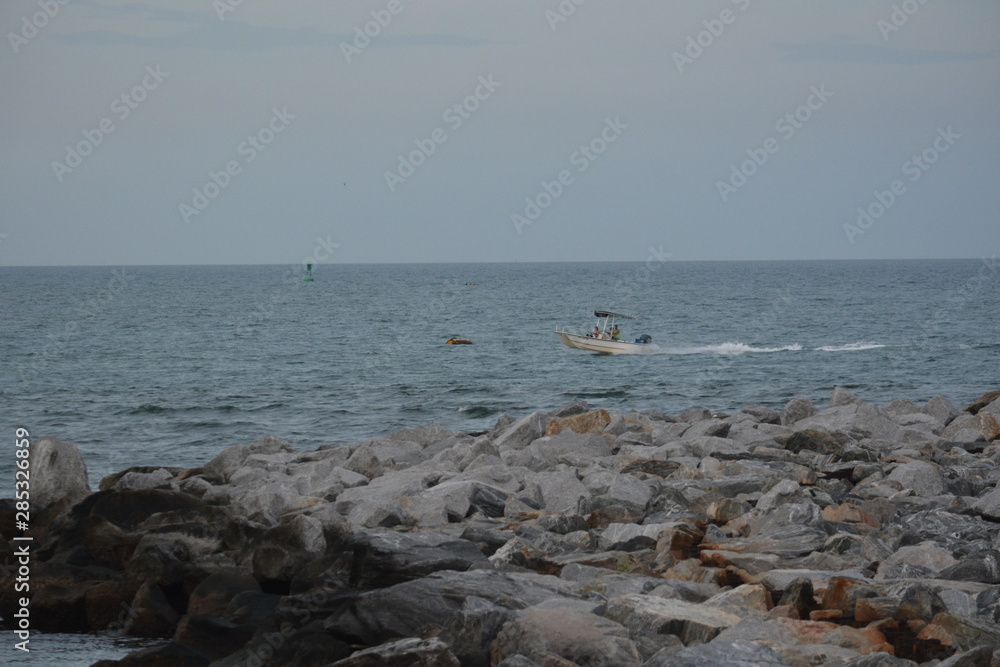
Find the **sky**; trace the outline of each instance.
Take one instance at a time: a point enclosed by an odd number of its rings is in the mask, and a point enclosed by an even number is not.
[[[336,0],[158,0],[5,0],[0,6],[0,202],[0,266],[540,261],[750,260],[992,257],[1000,245],[996,195],[1000,188],[1000,4],[994,0]]]

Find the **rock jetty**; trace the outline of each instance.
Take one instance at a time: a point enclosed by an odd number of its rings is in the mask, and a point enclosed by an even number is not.
[[[673,417],[657,412],[610,412],[578,402],[555,411],[501,417],[490,431],[470,435],[435,426],[402,429],[384,437],[300,453],[275,436],[227,449],[200,468],[134,468],[105,477],[92,493],[75,446],[51,438],[32,442],[32,478],[44,480],[44,506],[34,507],[31,628],[55,632],[113,631],[165,641],[102,667],[315,665],[339,667],[437,665],[698,667],[703,666],[998,667],[1000,658],[1000,391],[987,394],[963,411],[941,396],[919,406],[903,399],[877,407],[838,387],[825,408],[798,397],[780,412],[757,404],[726,415],[695,407]],[[14,501],[2,501],[0,561],[12,566]],[[17,607],[11,568],[0,581],[0,613],[9,623]]]

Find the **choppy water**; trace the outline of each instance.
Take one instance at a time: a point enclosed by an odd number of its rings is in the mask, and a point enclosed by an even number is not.
[[[15,427],[75,442],[83,452],[94,488],[103,475],[135,465],[195,466],[225,448],[272,432],[302,449],[363,439],[402,427],[439,422],[452,429],[478,430],[490,427],[500,414],[552,408],[580,399],[605,409],[660,409],[671,415],[696,404],[724,412],[757,402],[777,408],[798,395],[823,405],[835,385],[845,386],[872,403],[904,398],[920,402],[942,393],[960,405],[1000,385],[1000,265],[994,259],[958,261],[650,263],[580,264],[345,265],[318,267],[310,284],[286,266],[71,268],[0,268],[0,427],[6,441],[0,461],[0,495],[12,496]],[[553,329],[590,330],[594,307],[633,313],[641,318],[624,324],[625,336],[650,333],[655,343],[639,355],[610,357],[564,348],[552,333]],[[43,635],[36,647],[59,664],[83,664],[128,652],[111,638]],[[443,345],[451,335],[471,338],[472,346]]]
[[[695,404],[726,411],[756,402],[778,408],[797,395],[823,404],[836,384],[848,387],[866,400],[882,404],[898,397],[921,402],[941,393],[960,403],[1000,385],[1000,264],[992,259],[951,261],[805,262],[677,262],[562,264],[333,265],[314,268],[314,283],[285,266],[1,268],[2,350],[0,357],[0,421],[12,444],[14,427],[69,440],[82,448],[94,484],[107,473],[133,465],[193,466],[210,459],[221,449],[271,432],[304,449],[384,434],[399,427],[438,422],[452,429],[475,430],[489,428],[500,414],[556,407],[580,399],[604,408],[658,409],[674,414]],[[651,333],[654,345],[641,355],[608,357],[565,348],[552,333],[553,329],[590,330],[595,306],[636,314],[640,319],[624,323],[625,336]],[[0,493],[12,488],[12,454],[0,460]],[[471,338],[472,346],[443,345],[451,335]]]
[[[13,644],[18,640],[8,631],[2,634],[10,638],[10,643],[2,647],[4,665],[31,667],[86,667],[100,660],[118,660],[127,654],[162,642],[122,636],[116,636],[106,633],[78,634],[49,633],[31,632],[27,652],[14,649]]]

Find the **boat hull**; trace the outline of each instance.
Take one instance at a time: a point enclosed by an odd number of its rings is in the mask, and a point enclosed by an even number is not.
[[[640,353],[650,345],[620,340],[611,340],[599,339],[572,333],[556,331],[557,336],[567,347],[611,355],[622,354],[631,354]]]

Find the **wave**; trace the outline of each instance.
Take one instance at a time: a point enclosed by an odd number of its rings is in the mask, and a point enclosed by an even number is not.
[[[189,405],[177,407],[172,407],[151,403],[146,403],[124,411],[123,414],[135,415],[146,414],[162,414],[196,412],[200,411],[228,413],[233,412],[255,412],[283,408],[288,406],[282,402],[272,402],[246,408],[231,404],[213,405]]]
[[[458,411],[468,418],[473,419],[489,417],[502,411],[498,408],[481,405],[474,405],[460,408]]]
[[[802,346],[797,344],[775,347],[757,347],[740,342],[727,342],[718,345],[698,346],[693,347],[663,348],[659,350],[659,354],[687,355],[692,354],[714,354],[730,356],[736,356],[751,353],[772,353],[788,351],[802,351]]]
[[[612,389],[604,391],[591,391],[565,392],[561,395],[577,400],[582,399],[617,398],[624,398],[629,396],[627,391],[619,389]]]
[[[852,351],[860,351],[881,348],[885,347],[885,345],[871,342],[860,341],[858,342],[836,346],[837,345],[823,346],[814,349],[817,351],[831,352]]]
[[[147,403],[148,404],[143,404],[128,411],[128,414],[158,414],[172,412],[177,409],[173,408]]]

